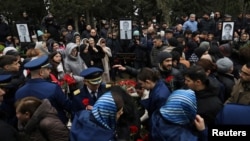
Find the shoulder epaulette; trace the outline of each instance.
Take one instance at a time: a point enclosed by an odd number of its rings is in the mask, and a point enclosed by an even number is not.
[[[106,83],[105,88],[109,88],[113,85],[110,84],[107,84]]]
[[[78,89],[73,92],[74,95],[78,95],[80,93],[80,89]]]

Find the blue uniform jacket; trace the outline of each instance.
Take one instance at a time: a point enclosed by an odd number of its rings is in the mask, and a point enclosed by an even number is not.
[[[170,92],[168,88],[162,80],[161,80],[157,81],[157,82],[155,86],[151,91],[150,89],[149,98],[141,101],[141,103],[148,111],[149,116],[151,116],[153,112],[157,110],[162,106],[164,105],[170,94]]]
[[[216,120],[215,119],[216,124],[229,125],[250,125],[250,105],[232,104],[226,104],[222,109],[217,115]]]
[[[38,78],[36,79],[32,79],[28,80],[24,86],[18,89],[15,95],[15,97],[16,101],[28,96],[32,96],[36,97],[40,99],[45,99],[45,98],[49,99],[51,103],[56,109],[58,113],[60,119],[65,123],[69,120],[68,119],[64,110],[66,110],[69,112],[71,112],[71,101],[67,98],[65,92],[64,94],[60,86],[54,83],[47,81],[43,79]]]
[[[85,110],[86,108],[86,104],[85,106],[82,102],[84,98],[89,99],[89,105],[93,105],[92,106],[96,103],[95,102],[92,96],[89,92],[85,84],[84,87],[82,87],[78,93],[75,93],[72,99],[72,110],[73,114],[81,110]],[[98,89],[97,98],[98,99],[102,94],[106,92],[106,86],[105,84],[101,84]]]
[[[102,127],[96,120],[92,114],[91,111],[87,110],[84,110],[77,112],[73,121],[70,133],[70,141],[115,141],[115,131],[113,130],[109,130]]]

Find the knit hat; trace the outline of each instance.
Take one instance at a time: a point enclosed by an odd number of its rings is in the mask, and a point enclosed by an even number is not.
[[[199,46],[200,47],[205,47],[207,50],[211,47],[210,46],[209,42],[206,41],[202,41]]]
[[[233,62],[227,57],[223,57],[225,58],[221,58],[216,61],[217,69],[217,71],[221,73],[225,73],[229,72],[232,67],[233,67]]]
[[[37,30],[37,35],[38,37],[43,35],[44,34],[41,30]]]
[[[193,90],[187,89],[189,90],[180,89],[172,92],[172,93],[169,97],[165,105],[160,108],[160,112],[164,119],[172,123],[181,125],[185,125],[191,123],[195,119],[197,111],[196,97]]]
[[[6,55],[7,52],[11,50],[16,51],[18,50],[14,47],[5,47],[3,51],[3,55]]]
[[[133,36],[139,36],[140,34],[138,30],[136,30],[133,32]]]
[[[73,36],[75,37],[76,36],[80,36],[80,33],[78,32],[74,32]]]
[[[158,56],[158,63],[162,63],[165,59],[169,58],[173,58],[172,57],[171,53],[164,51],[163,51],[159,53]]]

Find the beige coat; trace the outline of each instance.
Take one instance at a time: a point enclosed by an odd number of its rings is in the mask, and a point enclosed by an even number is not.
[[[241,104],[250,105],[250,90],[246,91],[244,89],[242,85],[242,82],[240,78],[235,84],[231,93],[231,97],[224,103],[234,103]]]
[[[111,49],[109,47],[105,46],[102,47],[100,44],[100,41],[104,38],[100,38],[98,41],[97,45],[101,46],[104,52],[105,52],[105,56],[106,57],[102,58],[102,62],[104,70],[104,72],[102,76],[103,82],[106,83],[110,82],[110,68],[111,70],[110,65],[110,63],[109,58],[112,57]]]

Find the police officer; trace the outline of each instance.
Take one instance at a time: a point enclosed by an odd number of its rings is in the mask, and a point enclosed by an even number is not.
[[[73,112],[77,112],[78,111],[88,109],[86,110],[91,110],[92,108],[92,107],[96,101],[102,94],[108,90],[107,87],[110,87],[106,85],[107,84],[102,83],[102,78],[103,70],[99,68],[95,67],[91,67],[84,70],[79,74],[83,77],[84,77],[84,81],[83,79],[84,84],[83,88],[75,90],[74,93],[74,97],[73,95],[72,102]]]
[[[58,113],[59,118],[63,121],[62,122],[66,124],[68,121],[65,110],[70,113],[71,111],[71,102],[66,96],[59,85],[45,80],[49,77],[51,69],[51,65],[49,64],[49,60],[47,54],[36,59],[30,61],[25,64],[24,63],[24,68],[30,71],[30,73],[31,79],[28,80],[25,84],[25,85],[18,89],[15,95],[15,99],[18,100],[28,96],[32,96],[36,97],[40,99],[45,99],[45,98],[49,99],[52,105],[54,106]]]
[[[0,138],[1,140],[16,141],[18,140],[18,133],[16,129],[9,124],[8,124],[4,118],[4,112],[0,109]],[[8,87],[10,83],[12,76],[10,75],[0,75],[0,105],[3,100],[4,96],[7,92]]]

